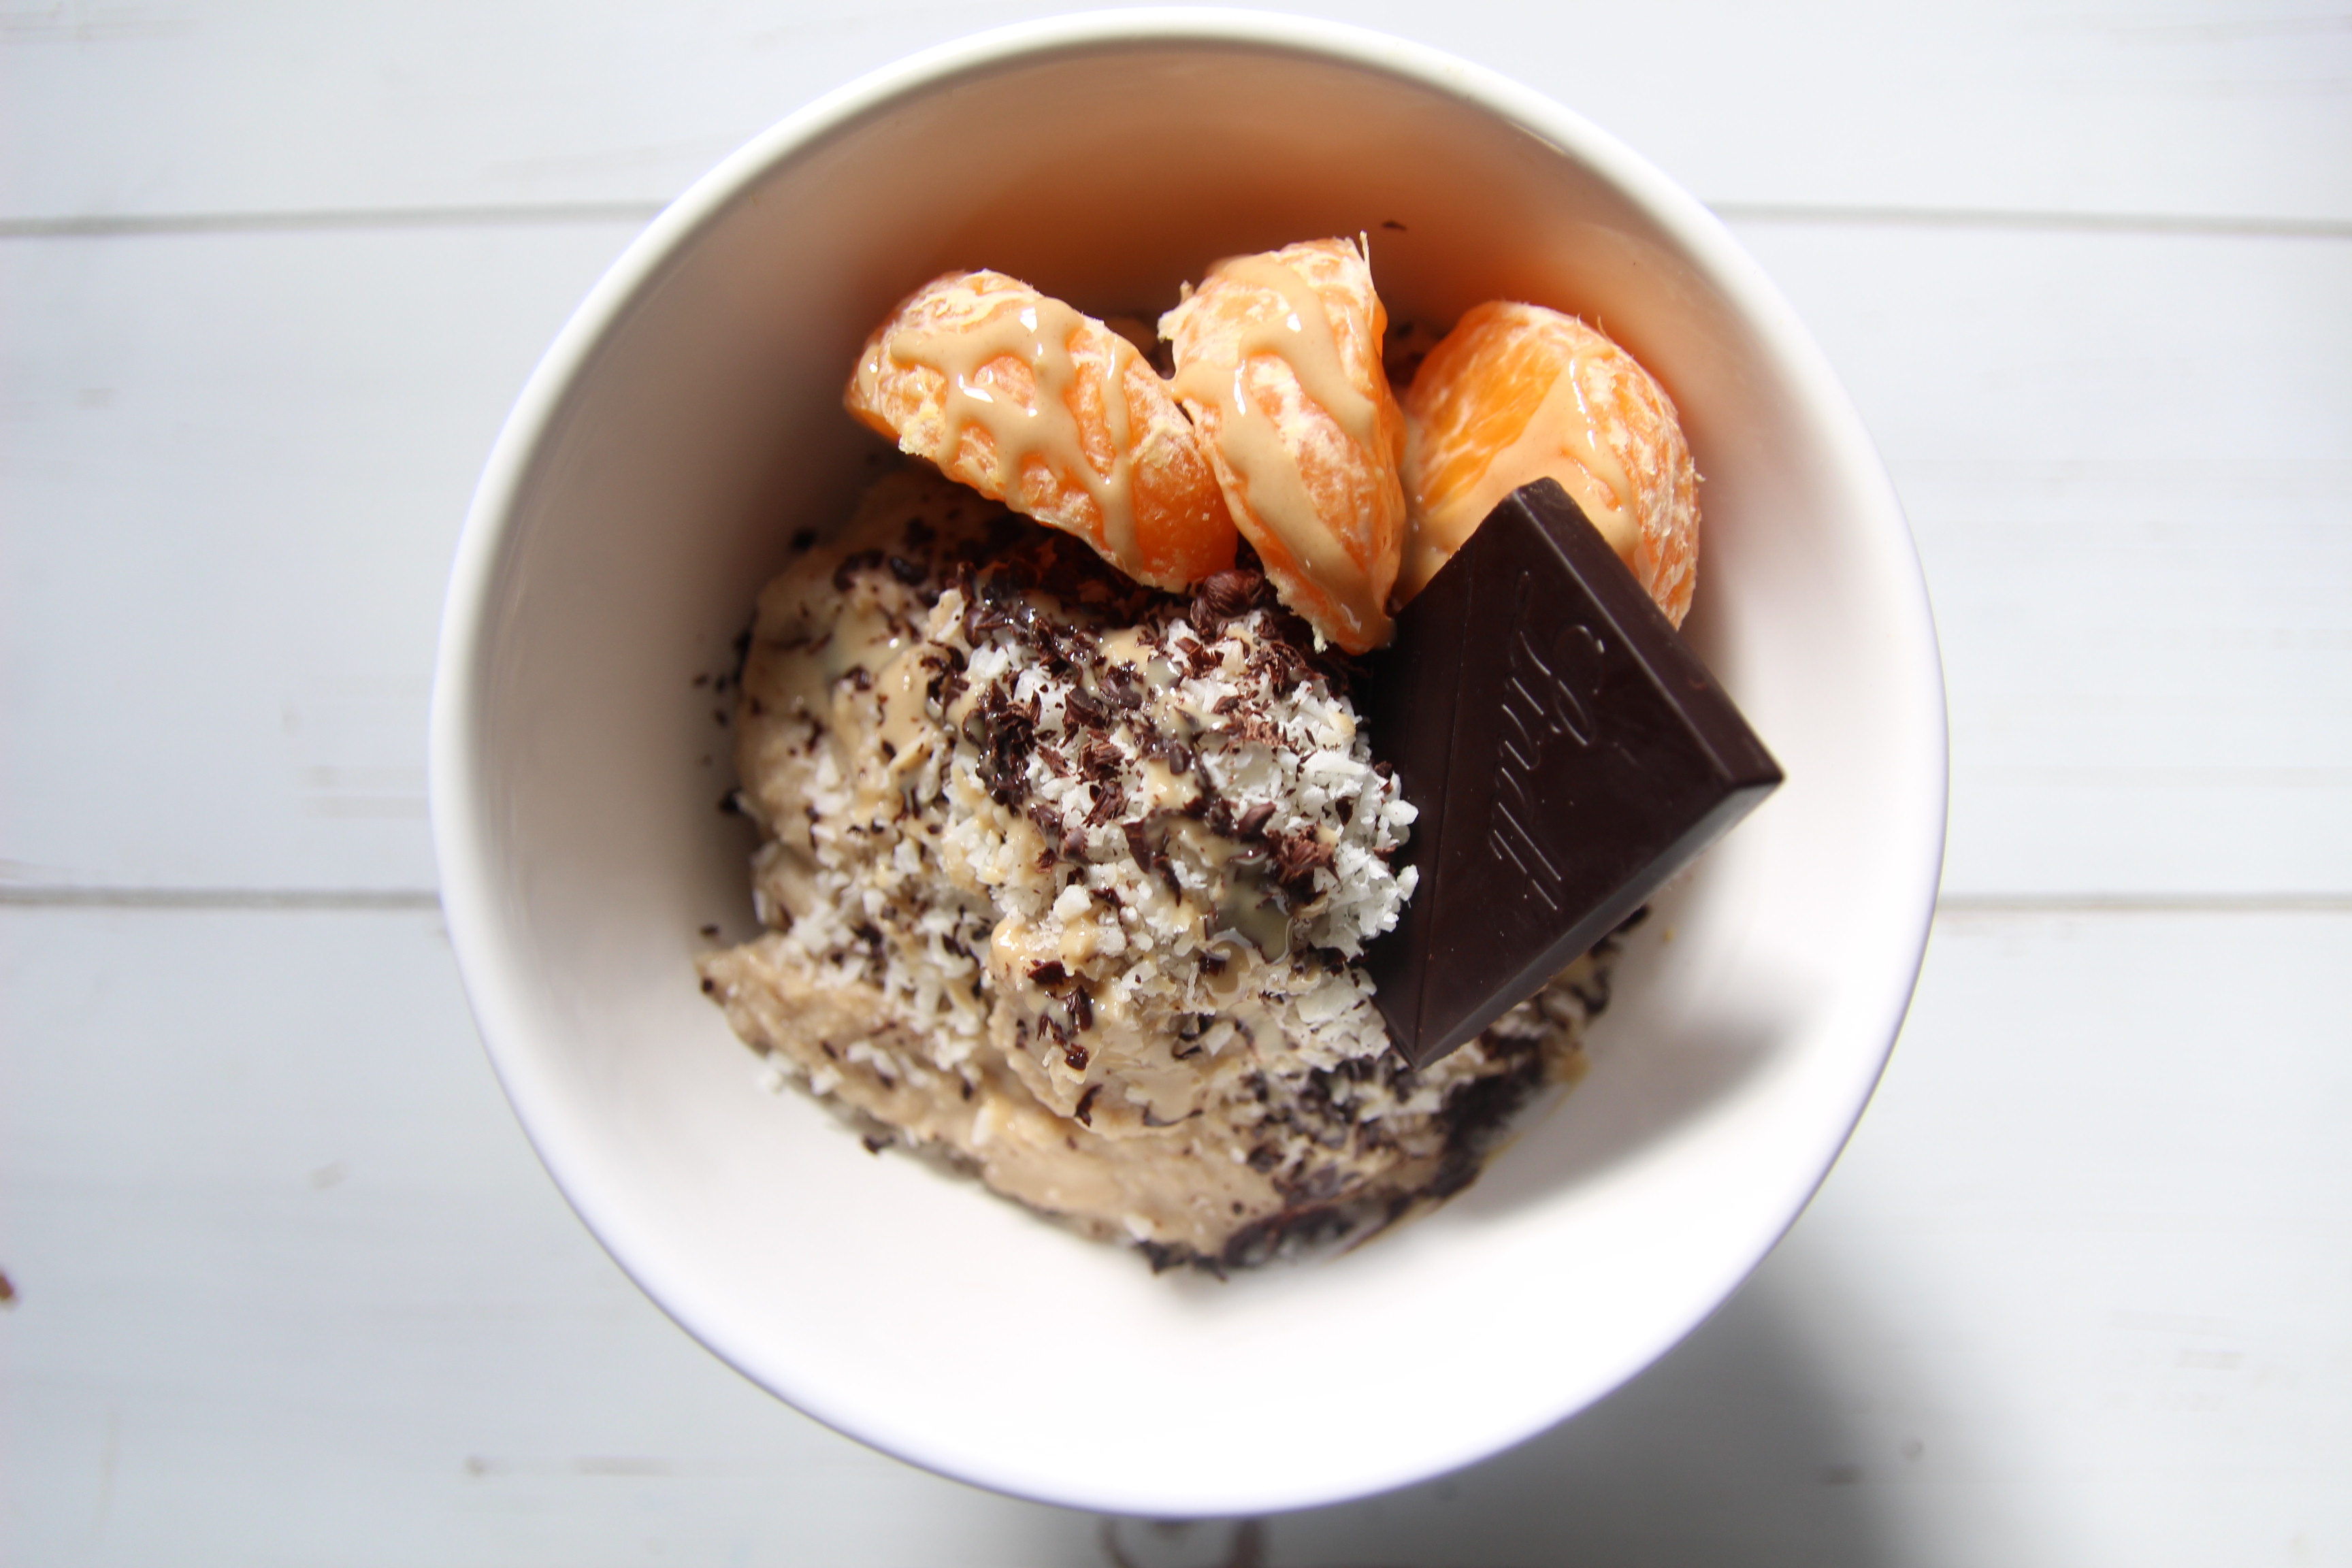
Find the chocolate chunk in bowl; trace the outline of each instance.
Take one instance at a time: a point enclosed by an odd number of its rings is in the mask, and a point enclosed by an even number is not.
[[[1366,957],[1395,1047],[1420,1068],[1458,1048],[1619,926],[1781,784],[1782,773],[1719,686],[1559,484],[1547,479],[1507,497],[1399,617],[1397,639],[1374,664],[1368,723],[1377,752],[1395,765],[1406,800],[1418,809],[1412,857],[1420,885],[1394,931],[1371,943]]]
[[[715,1352],[805,1412],[914,1463],[1024,1497],[1155,1516],[1247,1513],[1357,1496],[1470,1462],[1571,1415],[1633,1374],[1722,1300],[1777,1239],[1819,1183],[1876,1079],[1916,973],[1941,849],[1943,713],[1927,603],[1899,510],[1853,412],[1784,300],[1700,205],[1592,126],[1511,82],[1397,40],[1297,18],[1156,13],[1057,19],[961,44],[869,79],[780,124],[671,205],[592,293],[523,392],[486,470],[454,569],[434,703],[433,803],[446,911],[487,1047],[528,1134],[582,1217],[651,1296]],[[1671,391],[1706,484],[1704,574],[1686,633],[1787,768],[1790,783],[1664,897],[1629,946],[1586,1079],[1446,1209],[1341,1257],[1233,1279],[1161,1274],[905,1158],[876,1158],[812,1102],[768,1093],[693,973],[706,923],[748,938],[747,824],[716,812],[729,742],[689,682],[719,667],[802,531],[829,532],[874,476],[877,447],[842,434],[839,378],[869,326],[920,280],[958,266],[997,266],[1099,317],[1153,314],[1210,261],[1307,236],[1369,233],[1391,314],[1444,324],[1483,300],[1520,299],[1600,319]],[[1361,1366],[1376,1343],[1376,1373],[1301,1380],[1302,1367]]]

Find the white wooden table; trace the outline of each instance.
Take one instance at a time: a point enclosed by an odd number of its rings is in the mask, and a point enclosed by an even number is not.
[[[1176,1532],[996,1499],[905,1468],[815,1426],[709,1358],[638,1295],[572,1219],[515,1128],[476,1041],[437,917],[423,793],[425,710],[442,579],[472,480],[508,402],[572,303],[658,205],[748,134],[866,68],[1037,7],[518,0],[359,7],[224,0],[4,0],[0,26],[0,1562],[12,1564],[730,1564],[1806,1565],[2352,1563],[2352,20],[2316,3],[1975,5],[1367,4],[1345,14],[1506,69],[1608,125],[1716,205],[1790,295],[1853,390],[1909,505],[1939,617],[1953,709],[1953,813],[1944,900],[1914,1013],[1876,1102],[1818,1201],[1743,1293],[1655,1369],[1585,1416],[1468,1473],[1348,1508]]]

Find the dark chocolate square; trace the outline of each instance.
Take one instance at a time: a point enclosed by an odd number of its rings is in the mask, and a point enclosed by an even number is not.
[[[1374,754],[1396,769],[1405,798],[1420,809],[1406,858],[1421,877],[1398,928],[1368,946],[1365,962],[1396,1047],[1418,1067],[1464,1045],[1622,921],[1782,782],[1781,772],[1696,655],[1559,484],[1543,479],[1507,497],[1398,618],[1396,639],[1375,664],[1369,716]]]

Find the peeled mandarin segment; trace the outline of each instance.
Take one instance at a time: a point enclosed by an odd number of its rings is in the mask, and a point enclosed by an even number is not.
[[[1178,591],[1233,564],[1238,536],[1196,432],[1134,345],[1101,323],[1008,276],[981,271],[944,275],[916,291],[868,339],[844,399],[851,414],[954,479],[1038,521],[1080,537],[1131,578],[1156,587]]]
[[[1419,591],[1504,497],[1521,486],[1546,476],[1559,481],[1670,619],[1679,626],[1693,598],[1698,539],[1697,474],[1670,399],[1645,370],[1612,340],[1571,316],[1537,306],[1496,301],[1475,307],[1423,361],[1404,400],[1410,431],[1403,473],[1411,521],[1396,596],[1401,605]]]
[[[1176,394],[1200,431],[1235,523],[1255,548],[1282,600],[1337,646],[1359,654],[1387,642],[1392,629],[1385,608],[1403,545],[1406,508],[1398,469],[1403,455],[1404,422],[1382,372],[1381,353],[1387,319],[1360,250],[1334,238],[1217,262],[1197,291],[1160,319],[1160,331],[1174,346]]]

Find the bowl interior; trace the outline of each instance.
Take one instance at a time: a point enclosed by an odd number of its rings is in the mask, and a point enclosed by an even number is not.
[[[898,1455],[988,1486],[1068,1503],[1160,1514],[1241,1512],[1353,1496],[1481,1458],[1597,1398],[1670,1344],[1733,1289],[1802,1205],[1861,1110],[1909,994],[1942,840],[1940,693],[1915,560],[1885,482],[1843,397],[1771,289],[1695,205],[1572,117],[1421,56],[1235,38],[1084,39],[967,56],[782,128],[707,181],[623,263],[560,343],[494,458],[459,565],[436,716],[436,807],[454,937],[497,1066],[551,1171],[614,1254],[682,1324],[754,1378],[817,1416]],[[1220,255],[1360,231],[1392,316],[1443,324],[1484,298],[1531,299],[1594,319],[1654,369],[1679,405],[1706,484],[1695,639],[1786,768],[1789,784],[1669,895],[1638,936],[1581,1088],[1532,1124],[1478,1186],[1439,1214],[1337,1259],[1232,1280],[1160,1276],[900,1155],[879,1158],[799,1095],[772,1096],[693,977],[705,924],[750,934],[743,825],[715,809],[733,777],[707,691],[795,529],[835,524],[871,470],[876,449],[838,407],[862,336],[908,289],[951,266],[1009,270],[1096,313],[1156,314]]]

